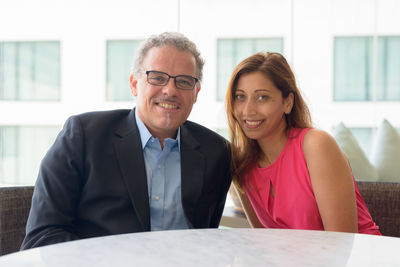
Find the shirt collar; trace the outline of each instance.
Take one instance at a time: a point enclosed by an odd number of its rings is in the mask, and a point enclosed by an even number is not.
[[[152,136],[151,134],[145,125],[140,118],[138,114],[137,108],[135,108],[135,112],[136,124],[137,124],[140,135],[142,145],[142,149],[144,149],[147,143]],[[179,141],[178,142],[178,148],[180,148],[180,128],[179,126],[177,136],[175,140]]]

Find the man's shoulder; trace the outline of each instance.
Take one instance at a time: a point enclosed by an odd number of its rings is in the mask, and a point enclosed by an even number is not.
[[[218,142],[225,143],[229,142],[226,139],[220,135],[212,130],[204,126],[194,122],[190,121],[186,121],[183,125],[188,131],[190,134],[197,138],[201,139],[205,139],[214,140]]]
[[[127,121],[133,121],[133,114],[132,110],[126,109],[119,109],[117,110],[99,111],[95,111],[78,114],[73,116],[69,117],[65,123],[64,127],[67,129],[76,129],[81,128],[86,130],[84,131],[104,131],[108,132],[111,131],[115,131],[121,127],[126,127],[129,122]]]
[[[80,119],[81,120],[86,120],[91,119],[89,120],[95,119],[99,119],[104,120],[118,118],[126,117],[132,110],[130,109],[116,109],[116,110],[96,111],[87,112],[71,116],[71,117],[75,117]]]
[[[130,113],[133,110],[125,109],[117,109],[115,110],[99,111],[95,111],[87,112],[70,116],[67,121],[72,122],[76,121],[80,121],[83,125],[87,125],[106,124],[120,121],[128,117]]]

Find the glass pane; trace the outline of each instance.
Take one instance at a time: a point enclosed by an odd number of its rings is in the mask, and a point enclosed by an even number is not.
[[[17,151],[17,142],[18,138],[17,134],[16,127],[0,127],[0,184],[6,183],[9,177],[16,177],[16,173],[17,169],[16,165]]]
[[[222,90],[217,90],[217,100],[221,100],[225,98],[225,94],[233,67],[231,66],[235,66],[234,55],[234,45],[231,39],[223,39],[218,41],[217,48],[218,52],[217,57],[217,88],[219,88]]]
[[[16,83],[17,79],[16,74],[16,46],[12,43],[0,43],[0,99],[5,100],[15,100],[17,97],[17,87]]]
[[[0,44],[0,100],[60,100],[60,46],[59,42],[4,42]]]
[[[372,37],[336,37],[334,43],[334,101],[361,101],[372,100]]]
[[[225,95],[231,74],[236,65],[245,58],[257,52],[267,51],[283,53],[283,38],[259,38],[257,39],[218,39],[217,42],[217,100],[222,102],[225,98]]]
[[[141,40],[124,40],[122,41],[107,41],[107,49],[106,76],[106,80],[107,100],[116,101],[132,101],[133,97],[130,90],[129,82],[129,78],[132,64],[135,52],[138,48],[140,44]]]
[[[238,40],[233,40],[233,52],[234,62],[235,66],[247,57],[257,52],[258,52],[255,48],[255,40],[247,39],[236,39]]]
[[[55,99],[59,99],[60,91],[56,88],[60,88],[60,50],[58,46],[50,42],[44,43],[36,44],[35,52],[35,56],[34,60],[36,63],[34,71],[35,78],[35,89],[34,93],[36,98],[43,99],[42,96],[46,96],[48,100]]]
[[[256,39],[255,42],[255,51],[262,52],[275,52],[282,53],[283,49],[283,44],[282,39],[278,38],[274,39]]]
[[[2,126],[0,130],[0,184],[23,185],[32,185],[35,183],[38,173],[40,163],[46,152],[54,141],[56,136],[60,129],[59,127],[55,126]]]
[[[377,68],[377,100],[385,101],[386,100],[392,101],[396,101],[400,100],[400,36],[392,36],[390,37],[379,37],[378,42],[378,54],[377,58],[378,63]]]
[[[18,100],[29,100],[34,99],[34,92],[33,92],[35,81],[34,69],[35,69],[34,59],[35,47],[34,43],[16,43],[17,51],[17,67],[16,72],[17,70],[18,84]]]

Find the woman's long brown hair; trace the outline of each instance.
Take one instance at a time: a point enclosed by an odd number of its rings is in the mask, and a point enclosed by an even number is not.
[[[226,109],[229,127],[231,144],[233,180],[236,186],[241,189],[247,172],[256,164],[260,157],[262,152],[256,140],[251,139],[247,137],[241,128],[237,118],[234,113],[234,109],[235,93],[238,81],[242,74],[256,72],[262,72],[281,92],[283,98],[287,98],[290,93],[293,93],[294,99],[293,107],[290,113],[286,115],[286,133],[287,135],[292,127],[301,128],[307,128],[312,126],[311,116],[308,108],[296,84],[294,75],[287,61],[280,53],[257,53],[245,59],[237,65],[232,74],[226,95]]]

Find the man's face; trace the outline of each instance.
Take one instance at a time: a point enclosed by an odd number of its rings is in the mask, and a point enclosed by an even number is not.
[[[198,82],[193,90],[182,90],[177,88],[172,77],[165,86],[159,86],[148,84],[146,73],[136,73],[130,76],[130,85],[132,93],[136,98],[136,107],[140,118],[154,137],[158,137],[162,141],[166,138],[174,138],[178,127],[186,121],[192,109],[193,104],[196,102],[198,93],[200,89],[200,85]],[[155,47],[150,49],[147,53],[142,63],[141,70],[148,71],[158,71],[166,73],[173,76],[182,75],[186,75],[196,77],[196,64],[194,56],[187,52],[180,51],[171,45],[166,47]]]

